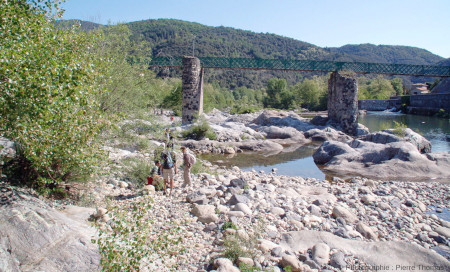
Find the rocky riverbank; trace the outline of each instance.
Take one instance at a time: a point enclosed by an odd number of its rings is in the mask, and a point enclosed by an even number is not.
[[[346,181],[336,177],[331,182],[304,177],[292,177],[253,171],[242,171],[236,167],[227,169],[203,162],[203,172],[193,176],[193,188],[181,189],[182,175],[176,176],[175,189],[171,197],[164,195],[149,185],[140,190],[122,177],[121,172],[125,171],[124,161],[133,158],[138,161],[151,161],[152,155],[148,150],[128,150],[110,146],[105,149],[109,151],[111,163],[104,171],[111,173],[100,177],[84,191],[97,209],[76,207],[66,203],[38,200],[34,194],[5,184],[1,187],[0,228],[0,270],[10,271],[35,270],[53,271],[101,271],[99,253],[89,238],[98,238],[89,221],[93,218],[103,233],[112,233],[116,222],[123,219],[113,213],[114,207],[124,211],[132,211],[133,204],[144,202],[151,198],[151,208],[146,209],[149,223],[148,241],[156,241],[170,230],[174,230],[166,240],[180,241],[176,252],[156,251],[151,257],[154,263],[142,265],[141,271],[239,271],[238,267],[244,265],[265,271],[281,271],[289,265],[293,271],[447,271],[450,267],[450,222],[439,218],[440,213],[450,210],[450,189],[448,184],[435,182],[400,182],[356,177]],[[241,147],[230,143],[260,142],[264,139],[281,146],[280,153],[285,147],[277,141],[309,141],[315,139],[349,141],[354,140],[326,125],[320,117],[313,122],[290,113],[267,113],[232,116],[217,112],[207,117],[219,137],[216,142],[203,140],[211,145],[204,150],[225,153],[225,147],[241,153]],[[407,143],[416,151],[423,145]],[[180,144],[192,145],[187,141]]]

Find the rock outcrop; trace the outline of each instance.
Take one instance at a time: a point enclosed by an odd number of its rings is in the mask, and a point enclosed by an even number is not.
[[[359,140],[353,140],[345,143],[334,141],[327,141],[313,154],[313,158],[316,164],[324,165],[326,170],[338,173],[342,175],[351,174],[384,179],[420,180],[427,179],[446,179],[450,178],[450,152],[444,153],[421,154],[419,150],[422,144],[414,145],[406,141],[402,141],[390,142],[383,144]],[[393,135],[382,139],[395,138]],[[377,137],[370,136],[371,139],[377,139]]]
[[[95,228],[91,227],[86,220],[95,210],[69,206],[63,212],[50,208],[46,203],[23,191],[19,191],[1,182],[1,192],[2,206],[0,206],[0,271],[101,271],[100,262],[100,255],[96,245],[91,242],[91,238],[95,237],[96,233]]]

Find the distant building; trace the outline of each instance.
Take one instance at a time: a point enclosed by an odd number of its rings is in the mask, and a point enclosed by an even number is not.
[[[427,85],[424,83],[414,83],[416,84],[412,84],[411,90],[410,94],[413,95],[428,94],[429,92]]]

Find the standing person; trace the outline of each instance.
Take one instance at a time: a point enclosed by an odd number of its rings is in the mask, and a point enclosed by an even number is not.
[[[161,153],[162,170],[164,182],[164,192],[167,196],[167,187],[169,180],[170,182],[170,195],[172,195],[174,183],[174,177],[177,173],[176,157],[173,151],[167,149]]]
[[[184,182],[182,186],[183,187],[189,187],[191,186],[191,182],[190,171],[193,165],[195,164],[196,160],[194,156],[188,152],[186,147],[182,145],[181,150],[183,154],[184,169],[183,170]]]

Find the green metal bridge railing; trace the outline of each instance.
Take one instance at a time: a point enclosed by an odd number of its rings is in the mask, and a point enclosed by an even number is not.
[[[419,76],[444,77],[450,77],[450,66],[415,65],[403,64],[366,63],[356,62],[344,62],[322,61],[304,60],[282,59],[268,59],[246,58],[201,57],[199,57],[203,68],[241,69],[266,70],[280,70],[303,71],[326,72],[330,72],[343,70],[350,71],[361,74],[379,74],[396,75]],[[154,67],[181,67],[182,63],[182,57],[154,57],[148,65]]]

